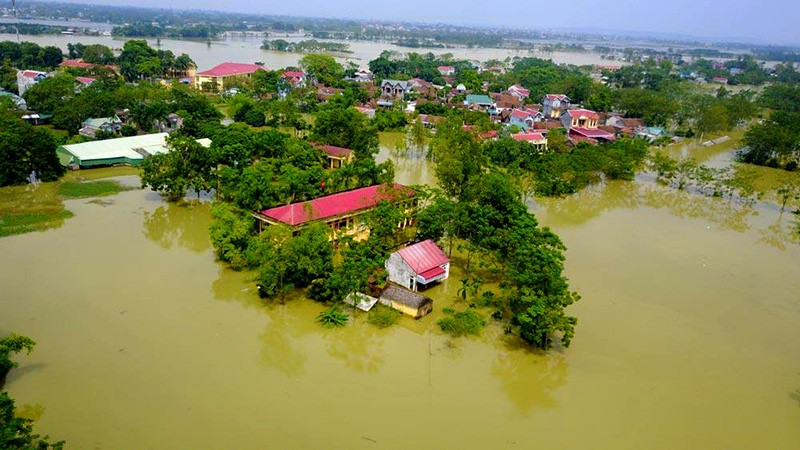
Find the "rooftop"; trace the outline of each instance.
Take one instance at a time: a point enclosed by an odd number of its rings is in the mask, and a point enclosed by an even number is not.
[[[576,127],[570,128],[570,134],[577,134],[584,137],[588,138],[610,140],[616,140],[616,136],[613,134],[600,129],[592,129]]]
[[[485,95],[475,94],[468,94],[465,99],[465,103],[486,104],[493,104],[492,100],[489,96]]]
[[[160,133],[137,136],[126,137],[66,145],[62,146],[67,151],[82,161],[87,161],[99,159],[127,158],[133,160],[140,160],[144,158],[143,154],[135,150],[142,150],[148,154],[155,154],[167,152],[166,139],[169,133]],[[206,139],[200,139],[199,142],[206,147],[210,145],[210,140]]]
[[[381,295],[381,298],[398,302],[414,308],[418,308],[427,303],[433,303],[430,298],[411,291],[402,287],[390,283],[389,286],[385,289]]]
[[[396,252],[412,269],[415,273],[419,274],[442,265],[448,263],[449,259],[443,251],[430,239],[402,248]]]
[[[384,185],[376,185],[330,195],[304,202],[300,202],[272,208],[262,211],[261,215],[292,226],[300,225],[315,220],[328,218],[359,211],[373,207],[381,200],[389,200],[395,198],[398,192],[409,197],[413,196],[413,190],[399,184],[395,184],[391,187]]]
[[[352,150],[346,148],[329,145],[315,144],[314,143],[314,147],[324,152],[329,156],[336,158],[346,158],[350,156],[353,152]]]
[[[545,141],[546,139],[542,133],[536,132],[530,133],[522,133],[512,134],[511,137],[517,141],[538,142]]]
[[[253,73],[259,70],[266,70],[263,66],[252,64],[228,62],[224,62],[208,70],[196,74],[200,76],[209,76],[220,77]]]
[[[599,118],[599,114],[591,110],[583,109],[571,109],[564,112],[567,113],[572,117],[580,117],[595,118]]]

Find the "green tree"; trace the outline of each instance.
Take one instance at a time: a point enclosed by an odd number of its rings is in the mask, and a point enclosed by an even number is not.
[[[6,392],[0,392],[0,448],[11,450],[46,450],[50,449],[59,450],[63,448],[64,441],[51,443],[47,436],[41,436],[34,433],[31,420],[17,417],[14,401]],[[11,354],[15,354],[24,351],[29,355],[36,343],[28,337],[12,334],[0,340],[0,385],[4,381],[7,374],[12,368],[17,367],[17,363],[10,359]]]
[[[378,131],[368,123],[367,118],[358,111],[352,108],[344,108],[334,107],[324,109],[319,112],[313,127],[311,139],[319,142],[351,149],[355,152],[357,158],[369,158],[378,152]]]
[[[299,64],[311,79],[316,79],[318,83],[330,86],[337,85],[341,82],[344,74],[344,69],[334,58],[328,55],[318,54],[307,54],[301,58]]]
[[[216,159],[211,150],[205,147],[192,138],[179,135],[172,135],[166,140],[170,149],[168,152],[150,156],[143,162],[141,176],[142,186],[165,194],[171,200],[176,200],[184,196],[188,189],[193,189],[198,195],[202,191],[208,191],[215,186],[216,176]]]
[[[4,338],[0,339],[0,382],[3,381],[10,370],[18,365],[18,364],[9,357],[13,354],[16,354],[25,351],[28,355],[32,351],[36,344],[37,343],[28,337],[17,335],[12,333]]]
[[[101,44],[92,44],[85,47],[82,57],[85,62],[93,64],[107,65],[116,63],[116,59],[111,48]]]
[[[40,181],[55,181],[66,171],[57,158],[55,141],[52,136],[46,129],[33,127],[23,121],[10,110],[0,111],[0,186],[24,184],[28,182],[28,178],[33,172]]]
[[[42,112],[53,112],[60,105],[75,94],[75,78],[68,74],[60,74],[56,76],[43,79],[26,90],[23,96],[25,99],[29,108]]]

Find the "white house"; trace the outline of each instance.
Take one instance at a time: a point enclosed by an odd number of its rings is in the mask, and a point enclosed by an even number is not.
[[[17,80],[18,92],[20,96],[32,86],[42,79],[46,78],[47,74],[43,72],[36,71],[30,70],[17,71]]]
[[[448,257],[431,239],[409,246],[392,253],[385,264],[388,276],[388,280],[416,292],[419,286],[426,287],[435,282],[447,279],[449,275],[450,262]]]

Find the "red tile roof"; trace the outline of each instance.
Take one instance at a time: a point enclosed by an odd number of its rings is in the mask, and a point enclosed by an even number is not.
[[[345,148],[330,145],[314,144],[314,147],[322,151],[328,155],[332,157],[339,158],[346,158],[350,156],[353,152],[352,150]]]
[[[570,135],[578,135],[574,137],[582,137],[596,139],[612,140],[616,140],[616,136],[614,134],[604,131],[600,129],[592,129],[584,128],[574,127],[570,129]]]
[[[562,94],[546,94],[546,99],[551,100],[566,100],[568,97],[566,95]]]
[[[89,68],[94,66],[95,65],[76,59],[67,59],[62,61],[61,65],[66,67],[85,68]]]
[[[530,91],[529,90],[517,85],[513,85],[507,90],[510,92],[514,91],[522,95],[522,96],[526,97],[530,95]]]
[[[30,70],[26,70],[22,72],[23,77],[33,78],[41,76],[43,77],[47,75],[43,72],[41,72]]]
[[[267,70],[263,67],[255,64],[250,64],[229,62],[225,62],[208,70],[197,73],[197,75],[204,76],[220,77],[238,75],[254,73],[259,70]]]
[[[546,139],[542,133],[535,132],[531,133],[519,133],[510,135],[512,138],[518,141],[523,141],[536,142],[543,141]]]
[[[305,73],[301,71],[285,71],[283,74],[284,77],[289,78],[301,78],[305,76]]]
[[[599,114],[591,110],[583,109],[572,109],[565,112],[569,113],[570,117],[580,117],[595,118],[599,118]]]
[[[76,81],[80,82],[80,83],[88,85],[96,81],[94,78],[84,77],[76,77]]]
[[[397,252],[416,274],[420,275],[429,271],[436,269],[449,262],[448,256],[431,240],[429,239],[413,245],[405,247],[397,251]]]
[[[439,65],[438,70],[443,71],[453,71],[456,69],[452,66],[440,66]]]
[[[413,190],[399,184],[394,184],[393,189],[385,185],[376,185],[321,197],[314,200],[276,207],[262,211],[261,214],[272,219],[294,226],[306,223],[310,221],[329,218],[366,209],[375,206],[379,201],[393,199],[397,191],[409,197],[413,196]]]

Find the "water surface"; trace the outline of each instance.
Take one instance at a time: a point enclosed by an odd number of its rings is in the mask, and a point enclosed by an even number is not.
[[[436,329],[442,307],[453,302],[460,272],[430,293],[436,300],[434,314],[417,322],[406,318],[389,330],[374,329],[360,314],[344,330],[323,330],[313,319],[324,307],[301,297],[266,303],[256,297],[250,274],[230,271],[215,261],[207,231],[210,218],[208,204],[168,205],[152,192],[134,189],[99,202],[72,200],[64,203],[76,215],[54,230],[0,239],[0,335],[12,331],[32,336],[39,345],[9,377],[6,387],[26,414],[37,419],[36,430],[67,441],[72,449],[217,448],[501,448],[800,449],[800,402],[791,396],[800,386],[800,247],[791,228],[793,218],[768,205],[746,206],[700,197],[639,180],[591,188],[569,198],[538,200],[533,209],[542,223],[553,228],[568,246],[567,276],[584,298],[569,311],[579,318],[576,337],[568,350],[541,354],[522,348],[493,325],[479,339],[450,339]],[[432,172],[423,158],[409,160],[401,151],[384,149],[381,157],[395,159],[399,182],[431,183]]]

